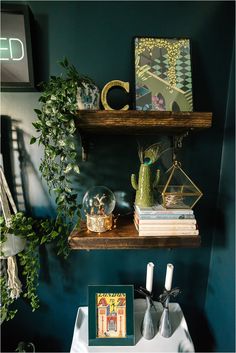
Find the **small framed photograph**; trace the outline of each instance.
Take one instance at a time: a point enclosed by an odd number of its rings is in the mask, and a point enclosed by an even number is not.
[[[135,110],[163,111],[193,111],[192,84],[191,57],[190,48],[190,40],[186,38],[162,38],[140,37],[134,38],[135,50]]]
[[[134,315],[133,304],[134,292],[133,285],[110,285],[100,286],[93,285],[88,286],[89,306],[89,346],[126,346],[135,344],[134,331]]]
[[[35,90],[34,85],[34,80],[33,63],[31,42],[30,19],[30,12],[27,5],[18,4],[4,3],[1,7],[1,27],[0,50],[1,74],[1,91],[31,91]]]

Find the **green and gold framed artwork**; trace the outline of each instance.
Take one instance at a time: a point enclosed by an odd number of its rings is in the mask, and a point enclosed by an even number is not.
[[[100,286],[93,285],[88,286],[89,304],[89,346],[126,346],[135,344],[134,337],[134,328],[133,299],[134,295],[133,290],[133,285],[126,285]]]
[[[190,41],[189,39],[171,39],[161,38],[135,37],[135,110],[167,111],[193,111],[192,84]]]

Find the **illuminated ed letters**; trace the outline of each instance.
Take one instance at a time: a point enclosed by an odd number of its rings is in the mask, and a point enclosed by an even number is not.
[[[16,61],[21,61],[24,57],[24,46],[22,41],[18,38],[0,38],[1,43],[0,46],[0,60],[3,61],[7,61],[11,60]]]

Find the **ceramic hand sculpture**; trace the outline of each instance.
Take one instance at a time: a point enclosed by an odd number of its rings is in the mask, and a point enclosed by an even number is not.
[[[141,164],[139,171],[139,179],[137,183],[136,175],[134,174],[131,175],[131,182],[132,186],[136,191],[135,205],[142,207],[149,207],[153,206],[154,202],[154,189],[157,185],[159,181],[160,175],[160,170],[157,170],[154,179],[152,178],[151,167],[156,161],[159,155],[160,144],[154,144],[149,147],[145,150],[139,149],[139,156]]]

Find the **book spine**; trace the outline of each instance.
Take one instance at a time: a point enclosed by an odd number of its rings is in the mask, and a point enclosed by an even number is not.
[[[164,219],[146,220],[141,220],[135,216],[134,215],[134,220],[137,224],[142,225],[162,225],[162,224],[170,226],[175,225],[195,225],[196,223],[196,219]]]
[[[147,231],[139,231],[139,236],[186,236],[197,235],[199,234],[199,230],[197,228],[196,230],[182,231]]]
[[[161,225],[156,226],[142,225],[137,225],[137,226],[139,230],[156,231],[173,231],[190,230],[194,230],[196,229],[196,225],[179,225],[175,226]]]
[[[155,210],[155,208],[140,208],[137,206],[135,206],[135,211],[140,215],[144,215],[149,214],[147,215],[162,214],[193,214],[193,210],[191,209],[167,209],[163,208],[159,209],[158,206]]]
[[[195,216],[192,214],[154,214],[138,215],[137,213],[137,217],[141,220],[151,220],[168,219],[172,220],[183,219],[195,219]]]
[[[140,215],[154,215],[173,214],[181,215],[182,214],[193,214],[193,210],[177,210],[171,209],[173,210],[157,211],[159,210],[154,211],[156,210],[150,211],[140,211],[136,210],[136,212]]]

